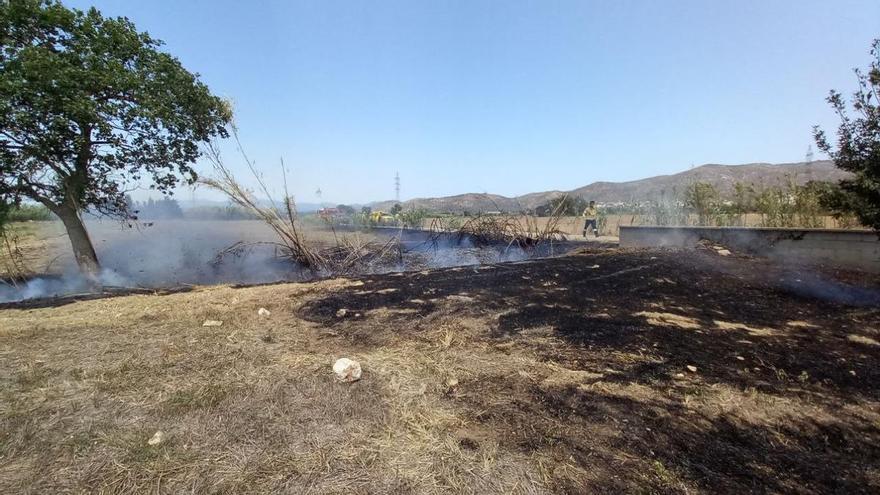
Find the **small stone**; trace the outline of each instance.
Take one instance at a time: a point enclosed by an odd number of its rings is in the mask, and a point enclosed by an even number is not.
[[[717,251],[717,254],[721,256],[729,256],[732,254],[731,251],[730,251],[726,249],[722,249]]]
[[[745,359],[744,357],[740,356],[736,356],[736,359],[742,361],[746,360]]]
[[[353,382],[359,380],[362,374],[362,370],[359,362],[348,358],[340,358],[333,364],[333,370],[339,380],[346,382]]]
[[[343,308],[340,309],[336,311],[336,317],[341,318],[345,317],[347,315],[348,311],[347,309]]]
[[[205,320],[202,326],[205,327],[217,327],[222,326],[223,322],[224,321],[214,320]]]
[[[674,376],[675,379],[684,379],[685,377],[686,376],[682,373],[676,373]]]
[[[696,366],[691,365],[687,365],[686,368],[691,372],[696,373],[698,369],[697,368]]]
[[[259,316],[264,316],[266,317],[271,315],[271,312],[265,308],[261,307],[262,308],[259,308],[257,312]]]
[[[161,444],[165,439],[165,434],[161,431],[156,431],[154,435],[148,440],[148,445],[153,446],[155,446]]]
[[[446,382],[446,386],[448,389],[452,389],[456,387],[459,383],[458,379],[454,378],[449,378]]]
[[[593,265],[589,267],[592,269],[596,269],[600,268],[600,265],[596,264]]]

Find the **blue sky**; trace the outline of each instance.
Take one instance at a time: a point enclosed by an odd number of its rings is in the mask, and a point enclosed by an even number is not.
[[[403,199],[481,191],[510,195],[550,189],[572,189],[594,181],[621,181],[677,172],[704,163],[790,162],[803,160],[814,123],[832,130],[836,121],[824,101],[829,89],[854,90],[853,67],[866,67],[871,39],[880,36],[880,1],[849,1],[437,1],[182,1],[78,0],[65,3],[79,8],[95,5],[106,15],[130,17],[140,29],[166,42],[166,49],[203,78],[216,94],[234,99],[237,121],[245,148],[272,182],[277,183],[280,156],[290,166],[292,190],[300,202],[315,202],[318,187],[325,202],[364,202],[393,198],[393,176],[400,171]],[[199,190],[198,198],[215,197]]]

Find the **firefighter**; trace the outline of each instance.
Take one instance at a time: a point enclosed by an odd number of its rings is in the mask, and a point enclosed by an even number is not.
[[[586,237],[589,229],[593,230],[595,237],[599,237],[597,225],[598,210],[597,210],[595,201],[590,201],[588,205],[583,211],[582,216],[585,220],[583,231],[583,237]]]

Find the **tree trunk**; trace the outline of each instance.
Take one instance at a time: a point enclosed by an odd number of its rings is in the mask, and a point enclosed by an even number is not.
[[[53,211],[60,218],[64,225],[71,243],[75,259],[82,273],[93,281],[97,282],[100,268],[96,253],[92,243],[78,211],[68,206],[62,205]]]

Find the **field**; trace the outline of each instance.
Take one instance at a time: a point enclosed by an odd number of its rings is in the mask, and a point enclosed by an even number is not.
[[[547,259],[289,284],[201,288],[161,295],[136,295],[81,301],[71,298],[5,305],[0,311],[0,491],[7,493],[105,492],[112,493],[878,493],[880,481],[880,311],[865,304],[880,290],[876,278],[844,272],[789,272],[761,260],[709,254],[606,249]],[[337,382],[329,368],[337,357],[357,358],[364,368],[363,379],[352,384]],[[161,443],[149,445],[157,431],[164,432]],[[202,327],[208,319],[222,321],[222,326]]]

